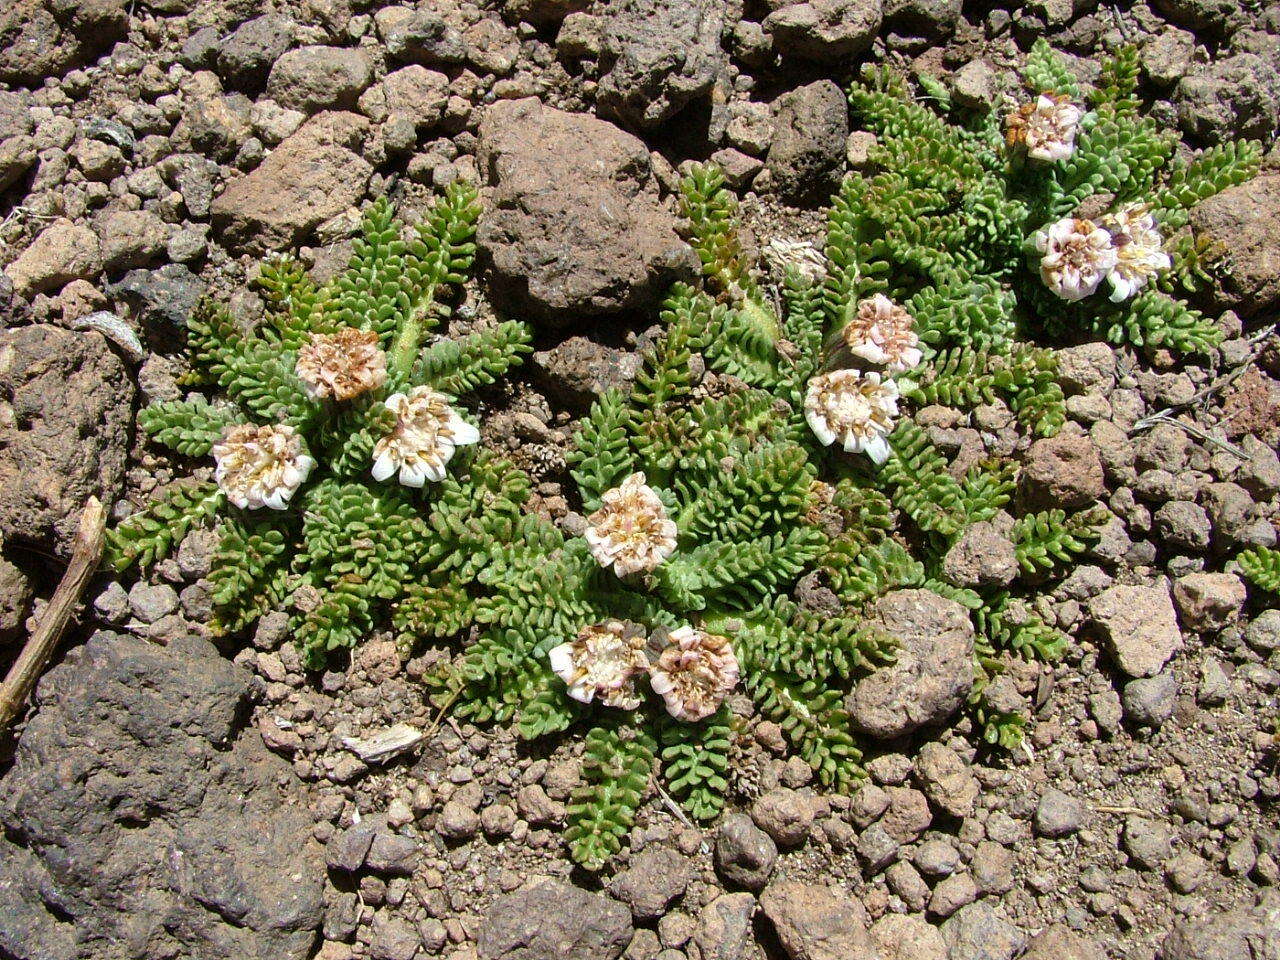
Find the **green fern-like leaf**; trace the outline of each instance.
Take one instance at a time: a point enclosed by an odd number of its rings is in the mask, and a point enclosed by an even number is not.
[[[420,355],[414,379],[451,396],[459,396],[495,382],[521,361],[522,356],[531,352],[532,333],[528,325],[517,321],[506,321],[491,329],[475,332],[459,340],[443,340],[424,349]]]
[[[133,514],[107,534],[107,555],[109,564],[120,572],[137,564],[145,567],[168,556],[174,547],[195,527],[208,521],[225,503],[225,497],[213,483],[177,486],[141,512]]]
[[[1280,550],[1270,548],[1260,547],[1246,550],[1237,555],[1237,561],[1244,576],[1256,586],[1263,590],[1273,594],[1280,593]]]
[[[715,715],[697,723],[664,722],[660,732],[662,770],[669,789],[695,820],[704,821],[714,819],[724,807],[728,785],[729,752],[732,740],[731,715],[723,706]]]
[[[600,727],[593,728],[587,735],[582,768],[583,784],[575,790],[568,808],[568,825],[565,834],[573,859],[588,870],[597,871],[621,848],[622,841],[634,823],[635,813],[647,789],[655,758],[656,744],[650,735],[637,727]]]
[[[230,426],[242,421],[241,413],[233,407],[210,405],[206,399],[197,396],[190,400],[159,402],[141,410],[138,416],[138,426],[157,441],[186,456],[206,456]]]

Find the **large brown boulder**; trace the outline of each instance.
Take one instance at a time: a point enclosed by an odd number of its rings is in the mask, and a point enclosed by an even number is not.
[[[552,878],[535,878],[518,889],[495,900],[479,927],[476,940],[480,960],[617,960],[633,936],[630,910],[617,901]]]
[[[32,325],[0,332],[0,533],[7,540],[68,557],[81,512],[90,495],[109,503],[118,495],[124,470],[135,389],[124,364],[98,332],[74,332],[49,325]]]
[[[368,133],[368,120],[349,112],[335,111],[322,113],[309,120],[283,142],[251,173],[233,182],[213,201],[211,210],[214,226],[230,244],[255,254],[298,244],[320,224],[360,204],[372,172],[372,167],[358,152]]]
[[[898,641],[895,662],[859,681],[846,700],[855,728],[879,739],[892,739],[944,721],[958,710],[972,689],[974,678],[973,668],[974,630],[967,612],[960,604],[923,588],[891,592],[877,601],[870,623]]]
[[[1228,252],[1232,269],[1224,284],[1222,296],[1226,304],[1235,308],[1241,315],[1248,316],[1280,304],[1280,173],[1271,173],[1227,190],[1201,203],[1191,213],[1191,223],[1193,230],[1222,245]]]
[[[600,112],[633,128],[650,129],[672,119],[692,101],[706,96],[728,64],[720,42],[726,26],[723,5],[715,0],[612,0],[600,10],[603,29],[600,58],[601,72],[597,101]]]
[[[558,326],[585,317],[652,308],[673,281],[693,275],[697,260],[677,234],[673,215],[660,203],[647,148],[639,139],[602,120],[548,108],[535,98],[498,102],[488,108],[480,125],[479,168],[489,187],[489,212],[480,221],[478,240],[492,267],[495,293],[507,308]]]
[[[244,724],[253,679],[203,640],[183,637],[164,647],[126,635],[101,633],[73,652],[39,684],[38,709],[21,738],[14,764],[0,783],[0,953],[19,960],[164,960],[184,956],[206,960],[303,960],[311,954],[323,912],[324,867],[304,789],[286,762],[268,752],[255,728]]]

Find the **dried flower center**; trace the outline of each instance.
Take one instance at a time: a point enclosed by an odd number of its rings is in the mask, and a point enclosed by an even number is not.
[[[296,367],[297,374],[313,396],[344,400],[348,400],[382,386],[387,380],[386,356],[379,346],[379,338],[375,332],[344,328],[333,334],[314,334],[299,352]]]

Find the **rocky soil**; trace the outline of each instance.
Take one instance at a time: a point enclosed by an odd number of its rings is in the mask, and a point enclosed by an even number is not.
[[[462,177],[484,184],[483,276],[458,311],[457,327],[497,311],[535,321],[539,348],[518,378],[486,398],[484,438],[535,473],[538,509],[569,525],[579,521],[561,488],[572,421],[603,388],[632,378],[662,291],[697,268],[677,233],[672,192],[683,161],[714,158],[740,191],[756,242],[819,235],[821,204],[845,171],[865,163],[869,134],[851,128],[840,88],[863,61],[887,58],[946,83],[961,103],[995,102],[1002,71],[1042,34],[1094,71],[1093,55],[1123,40],[1139,43],[1148,110],[1197,146],[1249,135],[1269,147],[1263,175],[1198,207],[1195,226],[1230,247],[1233,275],[1209,310],[1226,334],[1220,351],[1190,360],[1090,343],[1066,345],[1062,365],[1070,422],[1058,438],[1028,443],[1004,406],[923,409],[917,418],[960,466],[998,450],[1023,459],[1026,497],[1067,504],[1101,498],[1110,513],[1103,537],[1039,611],[1075,639],[1063,663],[1015,674],[1001,694],[1032,716],[1025,748],[1004,755],[951,717],[969,673],[963,630],[940,597],[909,590],[883,599],[877,614],[908,641],[903,659],[849,695],[870,756],[868,783],[849,798],[822,794],[771,723],[757,722],[735,775],[733,808],[711,829],[697,829],[652,795],[616,868],[599,878],[571,870],[557,831],[580,770],[571,744],[550,752],[436,716],[419,681],[443,650],[403,660],[390,639],[376,637],[324,674],[306,673],[278,615],[224,650],[206,640],[211,537],[197,531],[145,581],[100,579],[0,768],[0,956],[32,960],[127,957],[520,960],[1275,960],[1280,957],[1280,769],[1272,729],[1280,712],[1280,611],[1249,595],[1228,561],[1242,546],[1275,544],[1280,513],[1280,343],[1273,332],[1280,304],[1280,5],[1232,0],[1151,0],[1117,7],[1076,0],[997,5],[939,0],[497,0],[375,7],[362,0],[301,0],[264,7],[235,0],[15,0],[0,14],[0,657],[10,659],[58,578],[81,503],[93,493],[127,511],[163,484],[208,466],[166,461],[134,434],[138,404],[181,395],[183,321],[200,295],[214,292],[250,325],[263,305],[245,282],[262,252],[293,247],[322,278],[342,264],[363,203],[388,193],[410,219],[435,189]]]

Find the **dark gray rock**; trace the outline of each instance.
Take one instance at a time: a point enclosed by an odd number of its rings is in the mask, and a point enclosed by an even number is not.
[[[1174,93],[1180,127],[1189,135],[1211,144],[1238,138],[1265,138],[1272,134],[1280,122],[1280,79],[1277,75],[1277,64],[1252,53],[1242,53],[1201,66],[1180,80]]]
[[[775,103],[776,119],[774,137],[767,157],[766,166],[775,187],[783,198],[800,204],[825,202],[839,182],[844,163],[848,133],[848,108],[844,92],[831,80],[820,80],[784,94]]]
[[[692,938],[703,960],[741,960],[751,934],[751,918],[756,908],[756,899],[751,893],[732,893],[722,895],[711,901],[699,912],[697,925]]]
[[[725,818],[717,832],[715,847],[715,862],[718,873],[726,882],[754,892],[762,890],[768,881],[778,857],[778,848],[772,838],[755,824],[750,817],[742,813],[735,813]]]
[[[630,907],[636,922],[655,920],[662,916],[673,902],[683,895],[693,877],[693,868],[687,858],[667,847],[648,847],[632,859],[627,868],[616,876],[609,886],[609,892]]]
[[[30,575],[5,557],[0,555],[0,644],[12,640],[22,632],[34,596],[35,585]]]
[[[53,3],[42,0],[18,0],[0,7],[0,81],[35,86],[72,68],[86,63],[124,36],[127,20],[127,4],[122,0],[87,0]]]
[[[100,632],[46,676],[39,687],[38,709],[21,738],[15,762],[0,786],[0,953],[21,960],[161,960],[180,956],[216,960],[299,960],[310,955],[323,910],[323,865],[302,788],[286,763],[268,753],[256,731],[243,729],[251,676],[223,659],[203,639],[181,638],[164,647],[122,635]]]
[[[481,121],[478,161],[482,176],[492,188],[489,211],[479,224],[478,243],[492,264],[495,296],[505,308],[557,326],[587,317],[652,308],[674,280],[692,276],[697,260],[676,233],[674,217],[659,201],[647,147],[635,137],[600,119],[557,111],[532,98],[494,103]]]
[[[119,493],[129,438],[134,387],[124,363],[95,332],[73,332],[47,325],[33,325],[0,332],[0,532],[6,540],[26,544],[62,557],[69,556],[81,512],[91,495],[110,505]]]
[[[228,87],[248,93],[257,93],[265,86],[272,67],[290,48],[295,27],[291,20],[275,14],[268,14],[245,21],[233,32],[219,42],[216,54],[217,72]]]
[[[1039,835],[1050,838],[1061,838],[1077,832],[1084,823],[1087,811],[1083,802],[1058,789],[1052,787],[1045,790],[1038,803],[1034,818],[1034,826]]]
[[[404,6],[390,6],[380,9],[374,16],[379,35],[385,43],[388,55],[396,62],[434,66],[460,63],[466,59],[466,44],[456,29],[447,22],[442,12],[429,6],[419,10]]]
[[[1165,939],[1158,954],[1159,960],[1280,960],[1280,898],[1274,891],[1266,893],[1258,904],[1252,907],[1206,917],[1186,920],[1178,924]]]
[[[943,721],[957,710],[971,691],[973,682],[972,662],[974,630],[967,612],[961,605],[927,590],[897,590],[878,600],[871,617],[871,623],[899,641],[895,662],[858,681],[846,702],[856,729],[878,738],[891,739]]]
[[[148,342],[159,349],[176,349],[184,343],[188,320],[206,289],[205,284],[190,269],[180,264],[168,264],[155,270],[140,269],[129,271],[118,281],[107,288],[108,295],[129,307],[133,317],[146,332]]]
[[[633,936],[630,911],[620,903],[602,895],[592,893],[559,880],[540,878],[531,881],[520,888],[495,900],[479,926],[476,941],[481,960],[617,960]]]
[[[281,56],[271,68],[267,84],[267,94],[283,107],[309,113],[325,109],[354,109],[361,93],[372,83],[373,65],[368,54],[359,49],[324,46],[305,46],[290,51]]]
[[[725,26],[723,5],[712,0],[608,0],[598,12],[603,25],[600,55],[601,76],[596,102],[601,113],[634,128],[649,129],[671,119],[694,100],[706,96],[727,64],[720,42]]]
[[[1172,716],[1178,692],[1178,682],[1170,670],[1152,677],[1135,679],[1125,684],[1121,698],[1127,720],[1140,726],[1159,727]]]
[[[363,867],[376,833],[386,826],[385,815],[375,815],[362,819],[359,823],[354,824],[326,845],[326,858],[329,868],[353,873]]]
[[[20,90],[14,91],[0,90],[0,141],[13,137],[31,134],[35,126],[30,114],[31,98],[29,94]]]
[[[771,924],[788,957],[794,960],[849,960],[877,955],[878,951],[867,931],[868,915],[861,903],[846,892],[821,884],[809,884],[790,881],[776,881],[765,890],[760,899],[761,911]]]
[[[979,901],[959,909],[941,925],[941,932],[949,950],[948,960],[1010,960],[1021,953],[1027,941],[1026,934],[1007,919],[1001,910],[984,901]]]
[[[796,57],[822,63],[836,63],[857,55],[869,48],[882,23],[882,0],[794,0],[779,5],[764,18],[763,27],[778,54],[784,58]]]
[[[1156,0],[1154,6],[1171,20],[1185,27],[1221,36],[1227,35],[1240,25],[1245,16],[1245,9],[1235,0]]]
[[[962,0],[886,0],[883,12],[886,28],[900,35],[929,40],[938,40],[954,32],[961,14]]]
[[[356,893],[337,893],[331,897],[325,911],[322,931],[325,938],[331,940],[347,940],[353,936],[358,926],[360,904]]]
[[[601,344],[587,337],[574,336],[549,349],[535,352],[530,361],[530,367],[539,386],[566,405],[585,410],[607,389],[616,388],[626,391],[643,364],[639,353]]]

